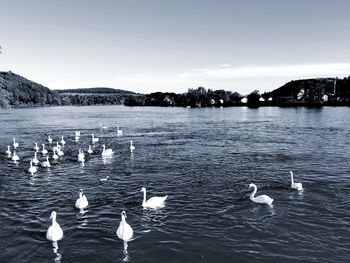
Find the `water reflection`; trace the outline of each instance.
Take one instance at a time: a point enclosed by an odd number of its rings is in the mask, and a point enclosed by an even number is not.
[[[123,257],[122,261],[124,262],[128,262],[130,259],[130,257],[127,249],[128,247],[127,241],[124,241],[123,244]]]
[[[103,162],[106,166],[106,164],[111,164],[112,162],[112,157],[103,157]]]
[[[141,220],[141,224],[144,228],[148,229],[143,232],[149,232],[150,230],[149,228],[159,227],[163,225],[168,215],[167,211],[163,208],[164,209],[143,209],[143,211]]]
[[[56,257],[55,256],[54,260],[56,263],[60,263],[61,261],[62,256],[59,252],[58,254],[58,249],[59,249],[57,241],[53,241],[55,242],[52,242],[53,248],[53,252],[55,253]]]

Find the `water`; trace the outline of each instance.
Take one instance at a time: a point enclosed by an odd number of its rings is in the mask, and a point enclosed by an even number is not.
[[[350,161],[350,109],[345,107],[316,109],[296,108],[208,108],[202,109],[105,106],[101,107],[61,107],[0,110],[0,147],[4,153],[7,144],[12,144],[12,137],[16,137],[20,145],[18,153],[21,158],[17,166],[1,152],[0,195],[0,262],[293,262],[348,262],[350,255]],[[64,147],[65,156],[48,168],[39,168],[37,175],[31,177],[27,172],[35,141],[43,143],[49,134],[56,140],[63,134],[67,143]],[[155,211],[143,210],[141,206],[142,197],[141,186],[147,187],[149,197],[169,194],[165,208]],[[50,223],[50,213],[57,210],[57,219],[64,231],[64,237],[55,249],[45,236]],[[133,228],[135,237],[124,251],[123,243],[116,235],[122,209],[127,212],[127,221]],[[258,193],[267,194],[275,200],[272,208],[250,202],[248,185],[253,182],[258,186]],[[101,139],[93,148],[94,154],[86,158],[84,168],[76,161],[79,147],[86,152],[91,140],[91,132]],[[73,207],[81,187],[89,199],[89,206],[83,214]],[[302,182],[305,192],[290,191],[289,170],[294,170],[296,182]],[[115,151],[113,158],[105,163],[101,157],[102,143]],[[117,138],[115,131],[118,124],[123,130],[125,136]],[[80,130],[82,135],[79,142],[74,141],[74,130]],[[128,140],[133,140],[136,150],[130,154]],[[99,122],[109,127],[106,132],[99,129]],[[102,183],[98,180],[108,175],[111,179]]]

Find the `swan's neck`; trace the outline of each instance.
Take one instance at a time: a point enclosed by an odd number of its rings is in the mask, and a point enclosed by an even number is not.
[[[293,186],[294,182],[293,177],[293,173],[291,173],[291,183]]]
[[[126,223],[126,220],[124,215],[122,215],[122,219],[123,225],[124,228],[124,223]]]
[[[254,189],[250,196],[251,201],[252,200],[256,197],[254,197],[257,191],[257,187],[255,186],[253,186]]]
[[[146,191],[147,190],[143,191],[143,200],[142,205],[145,205],[146,201]]]

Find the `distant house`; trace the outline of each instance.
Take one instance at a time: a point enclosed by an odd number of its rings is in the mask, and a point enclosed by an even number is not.
[[[165,105],[172,106],[173,105],[173,101],[167,96],[166,96],[163,101]]]
[[[210,101],[210,105],[215,105],[215,103],[216,103],[214,99],[211,99]]]
[[[249,100],[245,97],[241,99],[241,103],[246,104],[248,101]]]
[[[268,100],[268,101],[272,101],[273,99],[271,96]]]
[[[261,102],[265,102],[265,99],[261,97],[260,97],[259,101]]]
[[[322,101],[324,102],[328,102],[328,95],[324,94],[322,97]]]
[[[220,104],[223,104],[224,103],[223,99],[220,99]]]
[[[297,100],[301,100],[304,96],[305,92],[306,91],[302,88],[297,95]]]

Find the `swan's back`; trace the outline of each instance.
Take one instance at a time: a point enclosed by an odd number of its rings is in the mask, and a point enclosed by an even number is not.
[[[255,201],[253,202],[259,203],[271,205],[273,201],[273,199],[266,195],[262,195],[258,196],[251,200]]]
[[[298,191],[302,191],[303,190],[302,183],[293,183],[292,186],[292,188],[298,190]]]
[[[63,238],[63,231],[57,222],[54,222],[53,225],[51,225],[47,231],[46,236],[47,239],[53,241],[58,241]]]
[[[116,233],[118,237],[119,238],[125,241],[126,241],[131,239],[133,235],[133,230],[130,225],[126,222],[121,221],[117,230]]]
[[[145,207],[155,208],[160,207],[164,207],[164,203],[168,196],[169,195],[162,197],[153,197],[147,200],[144,206]]]

